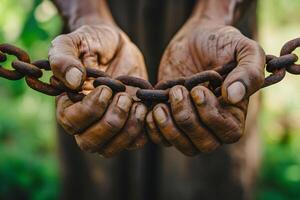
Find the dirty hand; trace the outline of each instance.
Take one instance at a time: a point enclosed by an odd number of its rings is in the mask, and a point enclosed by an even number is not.
[[[223,143],[233,143],[239,140],[242,135],[244,130],[249,96],[255,92],[262,86],[264,79],[264,70],[265,56],[264,52],[256,42],[245,37],[234,27],[222,25],[217,25],[214,23],[199,23],[192,21],[184,26],[174,38],[168,46],[161,60],[158,77],[159,81],[182,77],[186,77],[205,70],[210,70],[236,60],[238,65],[233,71],[229,73],[221,87],[222,95],[219,99],[206,87],[200,85],[195,87],[190,92],[184,87],[179,85],[170,89],[169,96],[169,104],[158,104],[153,109],[146,117],[147,131],[151,139],[154,143],[168,145],[174,145],[178,150],[187,155],[195,155],[200,152],[210,152],[214,150]]]
[[[57,98],[57,120],[67,132],[75,136],[76,142],[82,150],[90,152],[97,152],[106,157],[110,157],[120,152],[125,149],[132,149],[141,148],[146,142],[146,138],[143,131],[143,126],[147,110],[145,106],[141,103],[134,102],[131,95],[134,91],[134,88],[127,88],[126,92],[118,93],[114,95],[113,91],[107,86],[100,86],[93,90],[92,83],[93,79],[86,79],[86,72],[85,67],[90,67],[99,69],[114,77],[121,75],[130,75],[142,78],[147,79],[146,69],[143,57],[140,51],[120,29],[116,25],[103,23],[98,25],[88,25],[82,26],[73,32],[69,34],[59,36],[52,41],[52,45],[49,51],[49,59],[54,75],[69,88],[74,89],[82,87],[84,92],[87,96],[80,102],[74,103],[64,94]]]

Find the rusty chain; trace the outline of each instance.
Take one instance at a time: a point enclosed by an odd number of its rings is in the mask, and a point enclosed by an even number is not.
[[[220,88],[227,75],[238,65],[235,61],[226,65],[214,69],[201,72],[188,77],[183,77],[171,80],[163,81],[153,86],[146,80],[139,78],[125,75],[114,78],[112,78],[104,72],[99,70],[87,67],[87,77],[94,77],[93,86],[106,85],[112,89],[116,93],[125,91],[127,86],[131,86],[139,88],[136,93],[136,95],[140,100],[148,105],[166,101],[168,100],[168,93],[170,88],[176,85],[183,85],[189,90],[200,84],[206,84],[207,87],[213,91],[216,96],[221,96]],[[18,80],[24,78],[28,86],[37,91],[52,96],[57,96],[65,92],[66,92],[70,99],[75,102],[80,101],[85,95],[80,91],[73,91],[64,86],[56,77],[51,76],[49,83],[42,82],[40,79],[43,75],[43,70],[48,71],[52,70],[47,60],[42,60],[31,62],[29,56],[24,50],[9,44],[0,44],[0,63],[7,61],[7,54],[15,56],[18,59],[11,63],[13,70],[6,69],[0,64],[0,77],[11,80]],[[266,55],[266,70],[271,74],[267,77],[266,77],[262,88],[278,83],[285,77],[286,72],[293,74],[300,74],[300,65],[296,64],[298,56],[292,53],[296,48],[300,47],[300,37],[283,44],[279,57],[272,55]]]

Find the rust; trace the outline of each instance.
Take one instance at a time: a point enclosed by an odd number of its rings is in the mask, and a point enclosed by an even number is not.
[[[83,93],[79,93],[67,92],[67,95],[71,101],[75,102],[73,103],[81,101],[85,96]]]
[[[50,71],[51,69],[51,68],[50,64],[48,60],[37,60],[39,61],[35,61],[32,63],[31,64],[39,68],[39,69],[43,69],[47,71]]]
[[[265,78],[265,80],[263,86],[261,88],[267,87],[271,85],[275,84],[281,81],[285,76],[286,72],[284,68],[277,70],[272,73],[272,74]]]
[[[110,77],[109,75],[102,71],[94,68],[88,67],[86,68],[87,76],[90,77],[96,78],[101,77]]]
[[[154,87],[146,80],[137,77],[127,76],[120,76],[114,79],[112,78],[106,73],[98,69],[87,67],[87,76],[95,79],[93,83],[94,87],[101,85],[106,85],[111,88],[114,92],[122,92],[126,91],[126,86],[138,87],[136,95],[140,100],[148,105],[152,105],[157,102],[164,102],[168,101],[169,91],[170,88],[176,85],[183,85],[189,90],[199,84],[203,84],[213,91],[216,96],[221,96],[221,86],[224,79],[231,71],[237,67],[237,62],[230,62],[228,64],[214,68],[214,70],[209,70],[201,72],[189,77],[181,77],[176,79],[161,81]],[[5,62],[7,58],[7,54],[15,56],[19,59],[12,62],[12,66],[15,70],[4,69],[0,64],[0,77],[12,80],[17,80],[25,77],[27,83],[31,88],[47,95],[56,96],[64,92],[66,92],[70,99],[75,102],[80,101],[85,96],[80,90],[76,91],[73,91],[68,88],[53,75],[50,79],[50,83],[45,83],[39,80],[43,75],[43,70],[50,71],[51,67],[48,60],[40,60],[30,63],[30,57],[24,50],[9,44],[0,44],[0,62]],[[271,73],[265,80],[263,87],[269,86],[279,82],[285,77],[286,71],[293,74],[300,74],[300,65],[296,64],[298,57],[297,55],[293,54],[293,51],[300,46],[300,38],[297,38],[286,43],[282,48],[280,53],[280,57],[269,55],[266,56],[266,70]]]
[[[26,52],[19,48],[9,44],[0,44],[1,57],[1,62],[3,62],[6,60],[6,56],[5,54],[13,55],[17,57],[18,59],[18,60],[29,63],[30,61],[29,55]],[[18,72],[15,70],[9,70],[2,67],[4,66],[0,65],[0,76],[7,79],[12,80],[18,80],[24,77],[24,75],[23,74]]]
[[[35,78],[39,78],[42,77],[43,74],[41,70],[37,67],[29,63],[26,63],[22,61],[17,60],[12,62],[12,67],[18,71],[18,72],[22,74],[26,74],[27,76],[31,76]]]
[[[155,85],[155,89],[160,90],[165,90],[173,87],[177,85],[183,85],[185,84],[185,80],[187,80],[183,77],[179,78],[178,78],[174,80],[170,80],[162,81],[158,83]]]
[[[269,72],[273,72],[275,70],[283,68],[287,68],[288,66],[292,65],[298,60],[298,56],[294,54],[288,54],[278,57],[272,56],[272,59],[270,55],[269,55],[265,58],[267,58],[267,63],[266,70]]]
[[[143,89],[139,89],[138,91],[137,89],[136,96],[141,100],[147,102],[163,102],[168,101],[169,94],[169,90],[155,90]]]
[[[126,89],[125,85],[121,82],[117,80],[112,79],[107,77],[99,77],[95,79],[93,83],[94,87],[97,87],[101,85],[105,85],[109,87],[115,92],[117,93],[118,92],[124,92]]]
[[[50,79],[50,85],[51,85],[56,88],[62,91],[66,91],[68,90],[67,87],[54,76],[51,76]]]
[[[290,54],[296,49],[299,47],[300,47],[300,38],[296,38],[296,39],[291,40],[284,44],[281,50],[280,54],[281,56],[285,55]],[[300,65],[298,64],[293,64],[289,66],[286,69],[289,73],[294,74],[300,74]]]
[[[198,85],[203,83],[208,82],[212,85],[213,88],[216,88],[222,84],[222,80],[223,80],[222,76],[220,74],[213,70],[208,70],[196,74],[187,79],[186,78],[185,84],[186,88],[190,90],[194,87]]]
[[[28,77],[25,77],[26,82],[29,87],[37,91],[45,94],[51,96],[56,96],[60,95],[63,91],[60,90],[49,84],[42,82],[39,80],[35,78],[27,76]]]
[[[7,54],[16,56],[18,59],[24,62],[30,63],[30,58],[28,54],[23,50],[15,46],[8,44],[0,44],[0,50],[2,53],[6,53]]]
[[[153,86],[146,80],[136,77],[124,75],[120,76],[115,79],[118,80],[124,84],[129,86],[136,87],[143,89],[153,89]]]
[[[7,78],[5,79],[12,80],[19,80],[23,78],[24,76],[24,75],[20,73],[15,70],[10,70],[4,69],[0,64],[0,77]]]
[[[0,51],[0,62],[5,62],[7,58],[5,54],[4,53]]]

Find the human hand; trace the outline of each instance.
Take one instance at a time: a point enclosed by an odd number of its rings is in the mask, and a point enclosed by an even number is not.
[[[147,79],[147,75],[144,60],[140,51],[120,29],[115,24],[104,23],[103,24],[82,26],[73,32],[69,34],[59,36],[52,41],[52,45],[49,51],[49,59],[53,73],[63,84],[71,89],[77,89],[82,87],[83,91],[87,95],[81,102],[73,103],[65,94],[57,98],[57,120],[67,132],[75,136],[76,142],[82,150],[92,152],[97,152],[106,157],[110,157],[115,155],[125,149],[132,149],[141,148],[146,142],[146,138],[143,132],[143,125],[147,110],[144,104],[133,101],[134,88],[127,88],[126,92],[118,93],[114,95],[112,90],[106,86],[100,86],[95,89],[92,87],[93,79],[90,78],[86,79],[86,66],[99,69],[114,77],[121,75],[129,75]]]
[[[255,41],[251,40],[244,36],[234,27],[223,25],[208,21],[199,23],[198,21],[190,20],[179,32],[170,43],[165,51],[160,64],[158,79],[160,81],[182,77],[187,77],[199,72],[206,70],[210,70],[234,61],[238,63],[237,67],[227,75],[221,87],[221,97],[217,98],[208,88],[202,85],[196,86],[190,92],[184,87],[179,85],[170,89],[169,96],[169,104],[157,104],[147,116],[146,120],[147,126],[147,131],[152,141],[157,144],[173,145],[184,154],[192,156],[200,152],[211,152],[224,143],[233,143],[239,140],[243,134],[248,106],[249,96],[254,93],[262,86],[264,79],[264,71],[265,55],[263,50]]]

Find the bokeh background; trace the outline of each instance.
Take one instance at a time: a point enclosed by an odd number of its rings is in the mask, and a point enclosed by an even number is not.
[[[15,196],[19,199],[57,199],[60,192],[60,184],[55,129],[54,98],[43,95],[29,89],[23,80],[11,82],[0,78],[0,199],[10,199]],[[259,118],[263,151],[262,160],[262,168],[260,172],[257,189],[256,199],[285,200],[300,199],[300,84],[300,77],[288,75],[284,81],[279,84],[263,90],[263,97],[262,110]],[[0,43],[6,42],[16,44],[29,52],[33,60],[47,57],[47,51],[51,40],[61,31],[62,23],[54,6],[49,0],[0,0]],[[258,40],[267,53],[278,55],[281,47],[286,41],[300,36],[300,0],[258,0]]]

